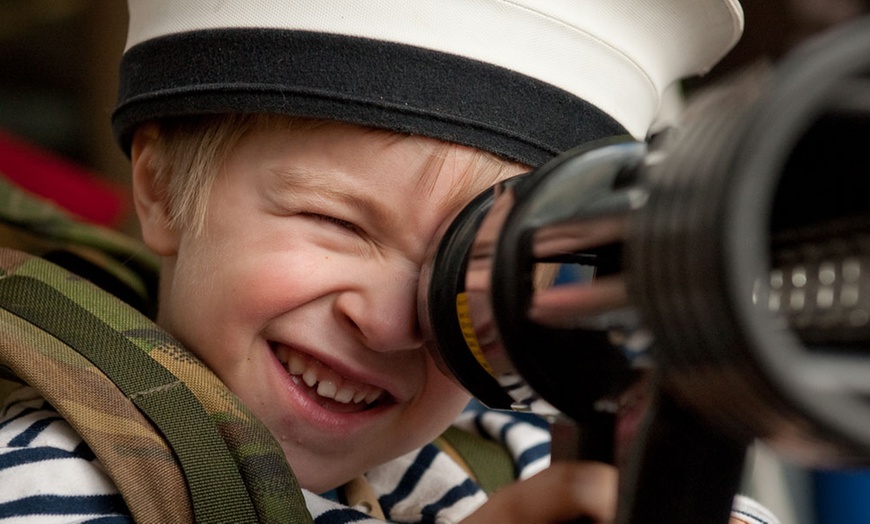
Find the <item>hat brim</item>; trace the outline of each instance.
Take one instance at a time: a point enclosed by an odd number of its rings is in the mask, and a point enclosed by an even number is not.
[[[186,32],[147,40],[128,50],[122,61],[118,106],[112,118],[117,141],[128,154],[134,126],[154,118],[209,113],[240,113],[263,112],[329,119],[437,138],[481,149],[529,165],[538,165],[576,144],[628,132],[616,120],[585,100],[542,81],[494,65],[438,51],[384,41],[328,33],[249,28],[231,28]]]

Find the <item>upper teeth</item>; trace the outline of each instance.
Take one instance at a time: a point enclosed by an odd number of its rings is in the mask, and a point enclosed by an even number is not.
[[[371,404],[380,398],[385,391],[381,388],[356,382],[342,376],[318,361],[284,346],[277,346],[275,350],[276,357],[285,367],[290,375],[299,377],[308,386],[315,389],[318,395],[344,404],[355,403]]]

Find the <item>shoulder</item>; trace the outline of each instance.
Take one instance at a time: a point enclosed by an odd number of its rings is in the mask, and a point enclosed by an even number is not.
[[[734,500],[731,516],[731,523],[750,524],[780,524],[780,522],[772,512],[751,498],[741,495],[737,495]]]
[[[535,414],[510,412],[489,409],[476,400],[472,400],[466,409],[456,420],[454,426],[465,431],[487,438],[504,446],[512,457],[515,464],[517,478],[523,479],[530,477],[546,468],[550,462],[550,434],[548,422]]]
[[[0,410],[0,485],[5,486],[0,495],[0,521],[7,517],[30,518],[35,523],[49,513],[62,520],[73,521],[88,516],[123,516],[129,514],[122,498],[101,465],[85,442],[59,414],[32,387],[22,387],[11,393]]]

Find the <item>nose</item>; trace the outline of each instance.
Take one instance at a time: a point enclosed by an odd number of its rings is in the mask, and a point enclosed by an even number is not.
[[[378,264],[370,270],[358,274],[358,280],[352,287],[339,293],[334,303],[335,310],[340,320],[353,334],[359,340],[370,349],[381,352],[391,352],[411,350],[423,347],[423,338],[417,312],[417,289],[420,269],[414,264],[406,261],[399,261],[389,264]]]

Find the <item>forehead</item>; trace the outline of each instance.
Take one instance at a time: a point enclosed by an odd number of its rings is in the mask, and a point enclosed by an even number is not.
[[[317,120],[290,120],[280,117],[261,121],[246,138],[263,141],[263,145],[287,149],[290,153],[285,158],[292,164],[295,158],[304,157],[304,162],[312,167],[312,171],[293,169],[303,178],[315,185],[328,186],[337,182],[340,177],[338,172],[330,174],[334,167],[337,171],[356,168],[362,171],[401,170],[407,178],[403,182],[415,192],[423,192],[441,200],[440,204],[451,207],[478,194],[496,182],[530,170],[527,166],[505,160],[480,150],[427,137],[400,133],[345,123]],[[371,182],[378,183],[377,178],[373,177]]]

